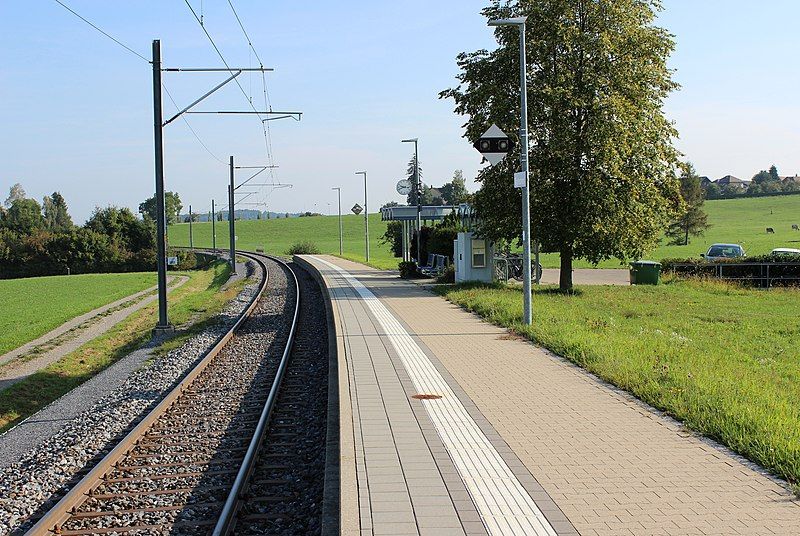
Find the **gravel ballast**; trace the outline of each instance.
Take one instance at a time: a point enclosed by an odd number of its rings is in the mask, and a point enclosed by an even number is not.
[[[51,505],[100,458],[112,448],[118,440],[172,388],[231,326],[257,293],[258,283],[252,282],[246,286],[219,316],[220,322],[189,340],[180,347],[155,360],[148,367],[138,368],[144,359],[141,355],[125,362],[117,370],[107,369],[105,376],[117,386],[108,391],[96,383],[102,382],[101,375],[86,384],[95,394],[107,392],[93,403],[79,396],[77,390],[57,401],[0,437],[0,450],[6,451],[9,446],[16,444],[16,462],[0,468],[0,535],[23,530],[30,524],[27,520],[37,518]],[[41,441],[20,435],[15,430],[24,428],[25,423],[52,421],[53,415],[60,415],[57,432]],[[26,443],[39,443],[20,456],[19,451]],[[70,420],[64,420],[64,415],[74,415],[77,409],[90,407]],[[258,272],[255,281],[261,281],[260,269],[256,268]],[[69,407],[59,412],[58,407],[65,404]]]

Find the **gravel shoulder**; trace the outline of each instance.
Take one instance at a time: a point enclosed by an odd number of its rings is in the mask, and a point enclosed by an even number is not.
[[[231,301],[219,317],[219,322],[189,340],[180,347],[150,361],[155,347],[151,345],[131,353],[98,375],[0,436],[0,535],[6,535],[22,527],[26,519],[45,509],[81,475],[85,467],[90,467],[96,457],[102,456],[133,425],[202,357],[220,336],[228,330],[256,294],[260,277],[260,272],[257,278],[247,284],[235,299]]]
[[[157,287],[152,287],[89,312],[65,323],[43,336],[0,357],[0,392],[79,348],[84,344],[105,333],[119,323],[156,300],[158,295],[151,294]],[[190,279],[186,276],[171,277],[169,291],[173,291]]]

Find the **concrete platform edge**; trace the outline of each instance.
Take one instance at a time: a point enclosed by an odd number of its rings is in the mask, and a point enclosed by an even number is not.
[[[361,533],[355,459],[356,459],[348,376],[343,338],[339,337],[337,328],[340,324],[338,309],[334,307],[329,290],[322,275],[315,266],[301,256],[295,255],[292,260],[305,269],[318,283],[325,298],[329,345],[329,385],[326,460],[336,460],[335,464],[326,463],[326,470],[323,500],[322,536],[340,534],[356,534]]]

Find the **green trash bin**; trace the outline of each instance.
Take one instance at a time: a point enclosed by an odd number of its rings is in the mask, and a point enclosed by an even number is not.
[[[631,263],[630,274],[630,282],[634,285],[642,284],[655,285],[659,285],[660,277],[661,264],[654,261],[636,261]]]

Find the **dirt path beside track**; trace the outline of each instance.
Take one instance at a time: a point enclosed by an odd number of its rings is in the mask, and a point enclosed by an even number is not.
[[[81,315],[65,323],[46,334],[12,351],[0,356],[0,392],[79,348],[84,344],[105,333],[119,323],[157,299],[156,287],[151,287]],[[190,279],[186,276],[174,276],[169,279],[169,291],[176,289]]]

